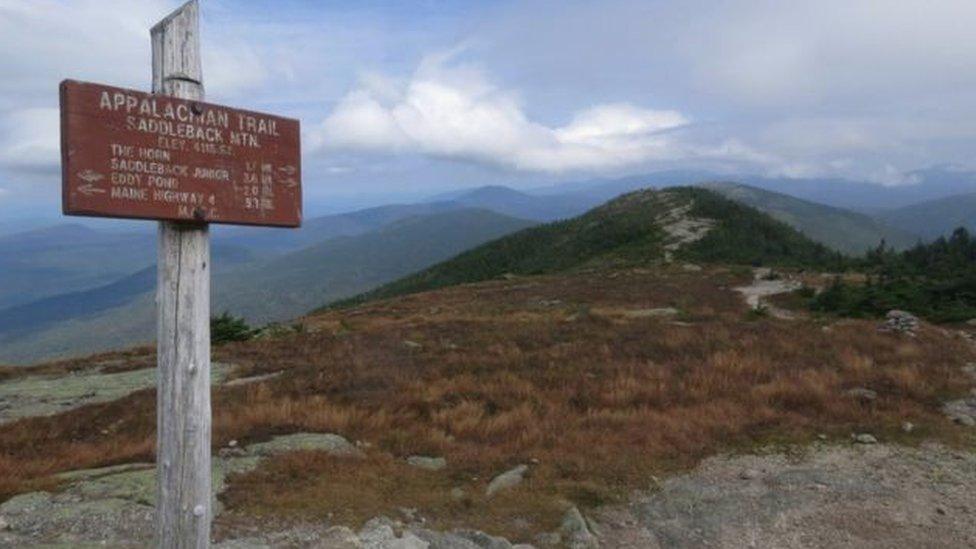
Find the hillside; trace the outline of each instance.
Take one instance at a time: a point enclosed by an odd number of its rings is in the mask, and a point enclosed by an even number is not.
[[[65,293],[6,308],[0,308],[0,343],[11,345],[16,340],[42,331],[61,322],[90,317],[129,303],[144,295],[154,293],[156,284],[156,268],[154,264],[109,284],[89,289]],[[255,259],[246,249],[233,247],[218,243],[213,245],[212,256],[216,269],[215,273],[218,277],[234,266],[251,262]]]
[[[287,253],[320,243],[326,240],[344,236],[356,236],[380,229],[392,222],[410,217],[455,210],[465,207],[457,203],[440,201],[436,202],[413,204],[394,204],[363,209],[350,212],[317,217],[305,220],[299,229],[276,229],[264,227],[222,226],[215,227],[213,238],[215,242],[222,242],[275,253]]]
[[[685,187],[658,191],[646,190],[629,193],[575,218],[528,229],[468,251],[450,260],[352,299],[340,305],[495,278],[505,274],[524,275],[551,273],[581,268],[653,265],[671,256],[693,260],[747,264],[766,264],[808,266],[838,266],[842,258],[820,245],[815,243],[788,226],[760,212],[727,199],[709,190]]]
[[[427,201],[412,204],[393,204],[367,208],[350,212],[317,217],[305,220],[299,229],[271,230],[267,228],[241,227],[214,227],[214,241],[270,252],[287,253],[318,244],[326,240],[344,236],[355,236],[378,230],[385,226],[402,219],[465,209],[484,209],[507,216],[534,221],[549,221],[577,215],[592,205],[591,201],[572,196],[539,197],[502,186],[488,186],[437,196]]]
[[[933,240],[941,236],[949,236],[957,227],[964,227],[972,232],[976,232],[976,193],[968,193],[930,201],[924,202],[900,208],[884,211],[878,214],[878,218],[889,225],[921,235],[925,241]]]
[[[730,182],[701,183],[703,188],[715,191],[730,199],[762,211],[798,230],[813,240],[850,255],[859,255],[870,249],[877,247],[882,240],[895,249],[905,249],[917,243],[919,237],[911,232],[889,226],[864,214],[811,202],[780,193]]]
[[[552,274],[458,286],[301,318],[304,330],[218,347],[213,391],[215,476],[219,500],[215,537],[227,547],[308,546],[310,540],[365,539],[386,524],[438,547],[511,547],[507,540],[534,544],[577,535],[606,547],[693,547],[791,546],[790,539],[830,540],[825,546],[966,547],[976,536],[969,512],[976,503],[976,430],[948,420],[942,403],[965,398],[976,382],[974,346],[954,331],[922,323],[913,335],[880,332],[877,321],[756,316],[734,288],[751,282],[749,270],[705,265],[700,272],[676,264]],[[38,410],[16,421],[0,421],[0,514],[9,526],[0,532],[0,545],[118,546],[151,543],[153,456],[156,423],[151,350],[134,350],[34,368],[0,371],[0,411],[12,405]],[[851,435],[878,442],[855,444]]]
[[[285,321],[306,312],[313,304],[348,297],[448,258],[468,248],[528,226],[533,223],[481,210],[455,209],[446,212],[400,219],[382,229],[355,236],[334,238],[308,248],[266,260],[241,263],[221,252],[225,248],[214,244],[213,313],[226,311],[245,316],[252,322]],[[67,356],[107,350],[150,341],[155,337],[153,316],[154,268],[149,269],[103,287],[51,297],[25,305],[0,311],[0,362],[25,363],[48,357]],[[373,222],[380,223],[387,211],[376,209]]]
[[[402,219],[373,232],[356,237],[337,238],[279,257],[247,266],[229,273],[214,283],[215,310],[226,310],[256,323],[287,320],[306,313],[312,304],[341,299],[375,287],[453,256],[471,247],[530,226],[532,222],[506,216],[485,210],[462,209]]]

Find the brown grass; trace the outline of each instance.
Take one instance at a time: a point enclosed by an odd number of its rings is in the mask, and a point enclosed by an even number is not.
[[[475,527],[520,538],[554,525],[568,500],[586,507],[620,499],[633,489],[651,487],[651,476],[691,467],[706,455],[778,441],[803,443],[822,433],[844,442],[852,431],[870,431],[883,440],[915,441],[936,437],[951,443],[973,442],[940,415],[940,402],[969,390],[959,367],[975,357],[967,342],[936,327],[925,326],[917,338],[878,332],[871,321],[839,321],[826,330],[811,320],[742,322],[747,308],[731,289],[747,275],[718,271],[690,274],[664,270],[531,278],[480,284],[407,297],[304,319],[306,334],[220,347],[217,359],[241,365],[244,376],[283,370],[285,374],[263,383],[218,390],[214,402],[215,446],[236,439],[245,443],[295,431],[334,432],[372,445],[365,460],[343,460],[308,451],[270,461],[255,472],[235,477],[223,498],[231,511],[287,519],[331,519],[354,525],[370,517],[411,506],[438,525]],[[53,418],[25,420],[0,428],[0,497],[35,488],[54,472],[151,458],[154,424],[152,392],[144,392],[113,403],[88,407]],[[519,463],[533,463],[527,484],[488,503],[482,492],[492,476]],[[407,467],[402,459],[411,454],[445,455],[450,467],[436,474]],[[627,318],[625,310],[666,306],[679,307],[684,326],[667,319]],[[880,396],[871,403],[844,394],[854,387],[871,388]],[[920,427],[911,435],[902,434],[900,424],[907,419]],[[450,496],[455,487],[465,490],[463,499]]]

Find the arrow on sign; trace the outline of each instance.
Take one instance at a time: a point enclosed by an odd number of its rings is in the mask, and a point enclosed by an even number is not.
[[[297,171],[297,167],[290,165],[286,165],[288,166],[279,167],[278,170],[290,176],[290,175],[294,175]]]
[[[104,176],[94,171],[89,169],[81,172],[78,175],[78,177],[90,184],[94,182],[99,181],[104,178]]]
[[[293,188],[297,186],[298,182],[293,178],[289,177],[282,180],[282,182],[289,188]]]
[[[77,189],[78,191],[87,196],[91,196],[97,193],[105,193],[106,190],[94,187],[91,183],[87,183],[87,184],[79,186]]]

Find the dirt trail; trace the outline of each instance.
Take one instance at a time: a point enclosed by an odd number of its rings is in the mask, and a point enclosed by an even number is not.
[[[765,310],[775,317],[783,319],[793,319],[795,314],[774,306],[764,299],[772,296],[792,292],[803,286],[800,282],[786,278],[773,277],[773,271],[769,268],[756,268],[754,272],[754,279],[750,285],[735,288],[736,291],[742,294],[752,310]]]

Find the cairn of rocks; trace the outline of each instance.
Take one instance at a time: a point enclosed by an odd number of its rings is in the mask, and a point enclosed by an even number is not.
[[[896,310],[891,310],[886,315],[886,320],[880,329],[884,331],[906,333],[913,334],[917,329],[919,325],[919,319],[914,315],[906,311]]]

